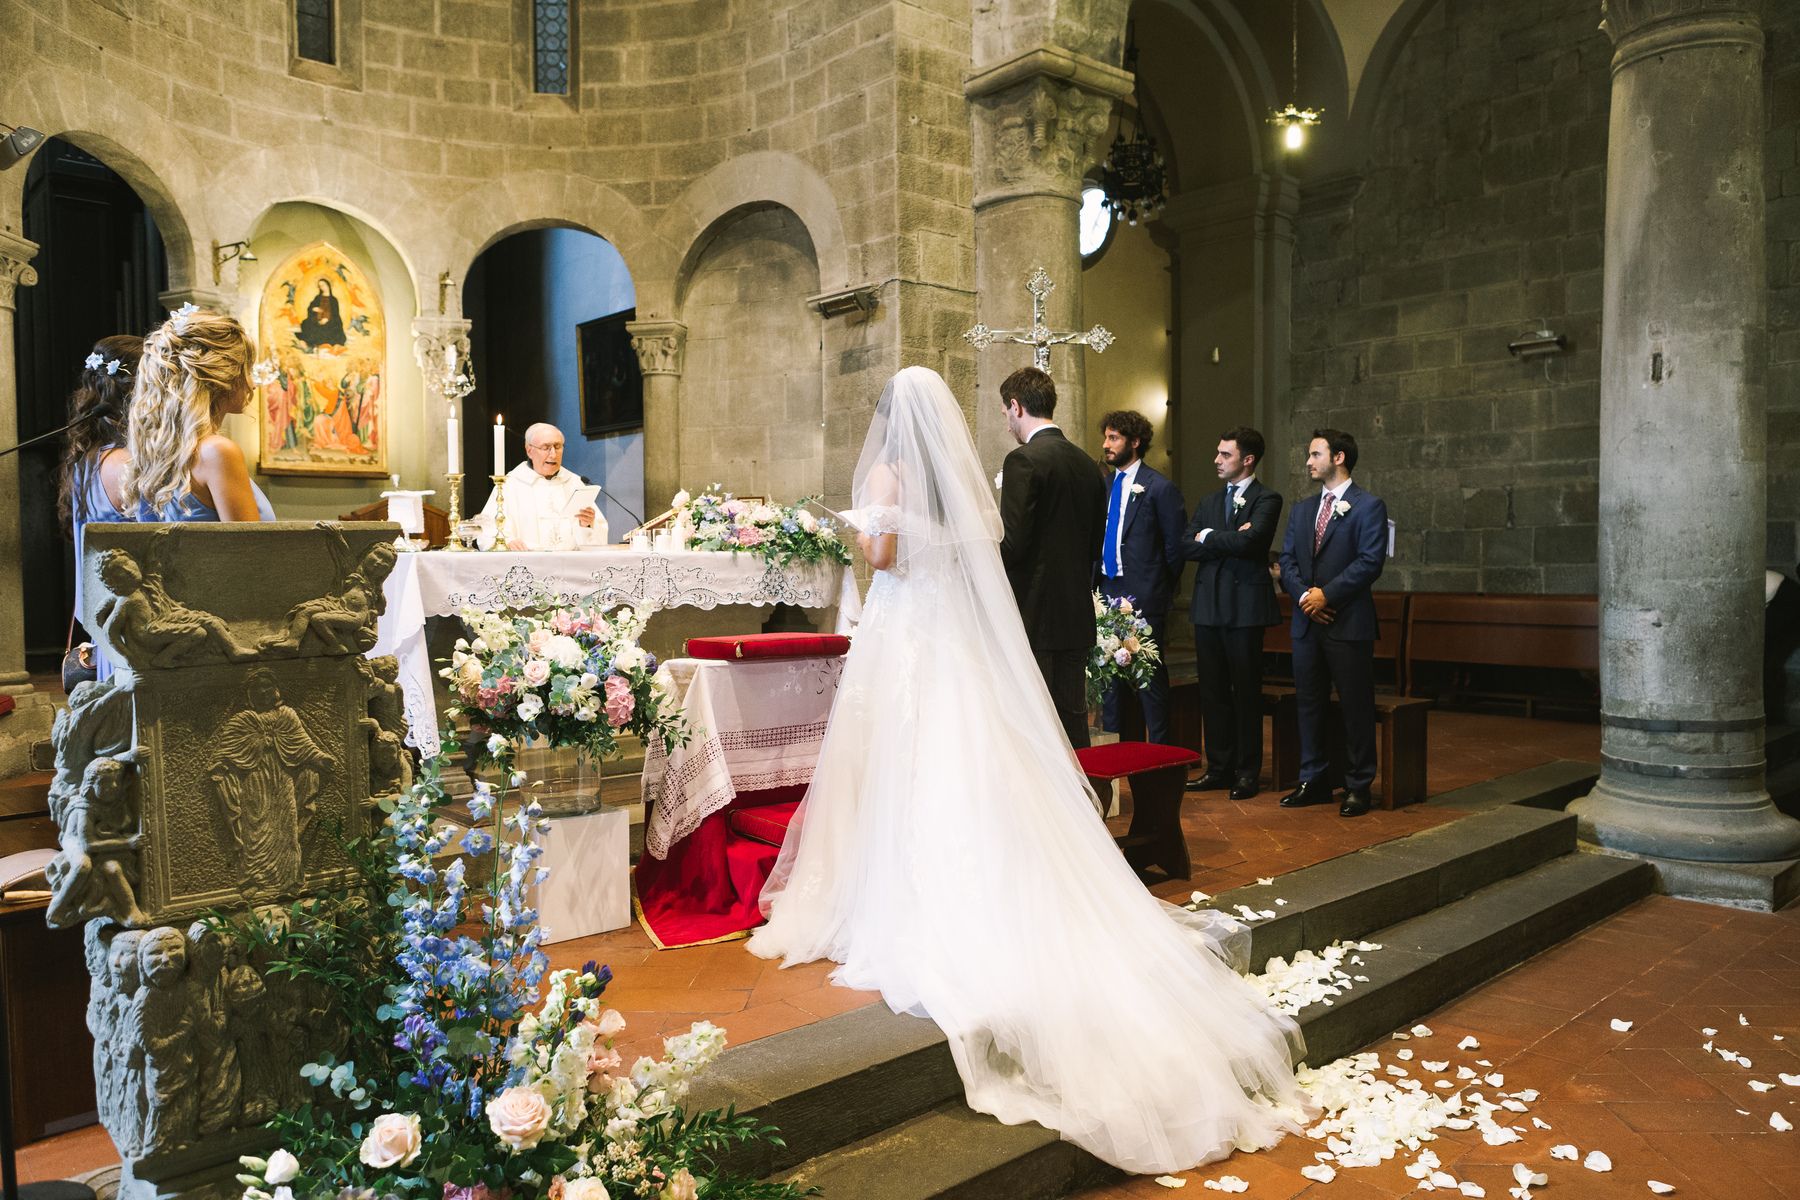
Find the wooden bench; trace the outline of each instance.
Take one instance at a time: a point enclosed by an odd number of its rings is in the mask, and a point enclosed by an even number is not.
[[[1418,667],[1424,663],[1599,671],[1598,597],[1579,595],[1513,595],[1414,593],[1407,608],[1403,672],[1408,696],[1418,685]],[[1508,698],[1524,701],[1528,716],[1543,698],[1536,693],[1508,694]]]
[[[1374,787],[1381,808],[1389,809],[1423,800],[1427,796],[1428,716],[1432,701],[1378,693],[1375,697],[1377,749],[1377,774]],[[1264,709],[1272,716],[1271,769],[1273,786],[1278,790],[1290,789],[1299,783],[1300,751],[1297,699],[1292,688],[1268,685],[1264,689]],[[1341,715],[1334,696],[1327,719],[1331,748],[1327,781],[1334,787],[1341,787],[1346,759]]]
[[[1132,797],[1131,823],[1126,834],[1115,839],[1129,864],[1142,875],[1150,865],[1159,868],[1171,878],[1185,879],[1191,876],[1191,863],[1179,815],[1189,768],[1200,760],[1200,755],[1191,749],[1138,741],[1123,741],[1076,750],[1077,758],[1097,793],[1109,792],[1113,780],[1129,779]]]

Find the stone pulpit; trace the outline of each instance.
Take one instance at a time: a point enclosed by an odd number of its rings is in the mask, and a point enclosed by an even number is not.
[[[392,524],[279,522],[270,524],[91,525],[86,537],[83,621],[116,673],[76,688],[56,726],[51,808],[61,849],[49,868],[51,925],[85,927],[98,1110],[124,1161],[122,1195],[131,1200],[173,1195],[236,1195],[236,1156],[267,1146],[264,1121],[311,1098],[299,1067],[334,1049],[333,997],[316,985],[265,972],[258,956],[205,920],[211,915],[276,921],[297,902],[356,882],[344,845],[368,829],[372,799],[408,787],[411,771],[392,659],[370,659],[385,579],[395,562]]]

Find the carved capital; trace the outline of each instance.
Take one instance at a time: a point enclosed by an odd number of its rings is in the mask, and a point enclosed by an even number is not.
[[[977,206],[1022,195],[1049,194],[1078,200],[1084,174],[1096,160],[1117,99],[1130,93],[1131,74],[1057,47],[1038,47],[967,79],[964,92],[971,102]]]
[[[38,279],[38,272],[29,264],[39,248],[35,243],[0,232],[0,309],[9,310],[15,308],[16,290],[17,286],[34,286]]]
[[[687,326],[677,321],[642,321],[628,323],[626,328],[631,337],[633,348],[637,356],[642,374],[680,376],[683,372]]]
[[[1760,0],[1602,0],[1602,27],[1618,49],[1613,69],[1648,54],[1696,46],[1730,43],[1761,45]]]

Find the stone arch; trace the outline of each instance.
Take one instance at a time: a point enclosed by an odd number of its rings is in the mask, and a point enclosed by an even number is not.
[[[1354,159],[1342,164],[1346,169],[1358,169],[1369,148],[1378,111],[1385,94],[1386,86],[1405,47],[1424,15],[1439,0],[1401,0],[1383,27],[1359,76],[1354,103],[1349,115],[1351,136],[1347,139],[1354,151]]]
[[[1181,145],[1194,137],[1196,128],[1204,128],[1220,116],[1240,128],[1248,156],[1241,175],[1265,170],[1268,146],[1263,119],[1276,91],[1270,65],[1254,35],[1229,0],[1200,0],[1186,4],[1175,0],[1138,0],[1131,11],[1152,10],[1190,29],[1209,46],[1224,67],[1229,90],[1237,99],[1237,113],[1214,114],[1198,111],[1179,95],[1180,82],[1146,73],[1143,85],[1170,137],[1170,147],[1179,173]],[[1181,187],[1190,187],[1197,172],[1190,169],[1188,179],[1176,174]]]
[[[541,170],[510,175],[472,186],[448,206],[452,216],[440,254],[454,276],[460,281],[483,251],[512,234],[539,228],[568,227],[591,233],[611,243],[624,260],[637,292],[639,319],[666,319],[673,311],[674,255],[643,218],[636,205],[615,190],[587,177]]]
[[[810,235],[822,289],[833,290],[858,282],[852,278],[847,241],[837,198],[824,178],[802,159],[781,151],[757,151],[724,162],[691,184],[663,216],[657,226],[665,245],[685,247],[679,268],[674,277],[673,297],[678,303],[702,248],[706,233],[727,215],[744,208],[766,203],[792,211]]]
[[[105,83],[97,74],[58,72],[46,67],[24,74],[0,99],[0,110],[51,136],[63,138],[99,158],[134,189],[154,218],[164,242],[171,290],[181,291],[202,283],[192,225],[186,213],[199,205],[203,190],[191,169],[193,148],[171,131],[166,119],[129,95]],[[16,186],[0,188],[0,230],[21,234],[25,166],[16,168]]]

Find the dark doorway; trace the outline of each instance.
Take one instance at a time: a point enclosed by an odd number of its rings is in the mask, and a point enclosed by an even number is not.
[[[161,314],[158,295],[167,288],[167,266],[161,235],[140,196],[103,162],[65,140],[52,137],[35,155],[26,174],[23,210],[23,235],[40,246],[33,263],[39,276],[36,286],[18,289],[16,363],[18,386],[18,425],[21,441],[55,429],[67,422],[67,400],[95,339],[110,334],[146,332]],[[63,653],[73,601],[73,548],[57,525],[56,477],[63,441],[56,437],[20,452],[20,514],[27,666],[32,671],[53,670]]]

